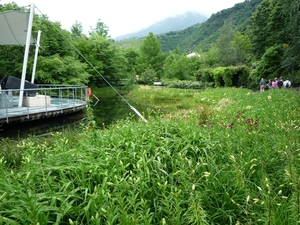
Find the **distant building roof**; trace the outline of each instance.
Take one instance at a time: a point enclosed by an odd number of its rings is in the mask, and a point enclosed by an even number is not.
[[[193,52],[189,54],[188,53],[187,57],[194,57],[195,56],[200,57],[200,54]]]

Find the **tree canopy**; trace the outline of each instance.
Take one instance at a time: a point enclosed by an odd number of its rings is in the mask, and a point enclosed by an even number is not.
[[[153,81],[172,80],[213,82],[217,85],[232,86],[242,84],[253,88],[262,75],[265,79],[273,79],[280,76],[289,76],[293,83],[300,81],[299,53],[300,49],[300,18],[299,14],[300,4],[298,0],[249,0],[214,14],[207,21],[184,30],[155,36],[151,31],[148,36],[139,41],[139,46],[134,45],[129,48],[123,48],[121,44],[117,44],[109,35],[109,27],[99,19],[86,35],[83,31],[81,23],[76,20],[69,31],[62,28],[60,23],[50,21],[46,15],[35,15],[32,34],[35,38],[40,29],[42,33],[36,76],[36,82],[49,83],[55,83],[86,84],[94,86],[103,86],[105,79],[112,83],[121,79],[135,80],[138,74],[141,83],[153,84]],[[12,75],[17,77],[21,75],[24,51],[24,46],[0,46],[0,73],[4,75]],[[20,7],[14,3],[3,5],[0,11],[15,9],[27,11],[29,9]],[[29,55],[29,64],[33,63],[35,48],[31,45]],[[197,56],[189,58],[187,56],[190,52],[195,52]],[[28,65],[27,70],[28,77],[32,72],[32,68]]]

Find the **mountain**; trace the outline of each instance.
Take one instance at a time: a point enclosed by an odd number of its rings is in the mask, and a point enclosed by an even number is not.
[[[177,31],[185,29],[196,24],[202,23],[203,21],[207,19],[207,17],[199,13],[193,12],[186,12],[185,14],[179,15],[172,17],[167,18],[164,20],[160,22],[154,24],[150,26],[149,27],[133,33],[131,33],[114,38],[115,41],[121,41],[119,40],[129,39],[140,38],[145,37],[149,35],[149,32],[151,32],[155,35],[157,35],[173,31]]]
[[[190,52],[194,51],[196,46],[201,46],[202,50],[207,51],[212,43],[216,41],[221,33],[223,27],[226,22],[230,24],[234,30],[243,33],[247,32],[247,27],[251,22],[251,17],[254,12],[256,8],[263,0],[245,0],[244,2],[235,4],[232,8],[225,9],[211,15],[211,17],[204,22],[187,28],[183,30],[174,32],[174,31],[164,34],[156,35],[161,44],[163,52],[173,51],[176,47],[181,51]]]
[[[193,52],[199,46],[203,51],[207,51],[211,46],[218,38],[222,32],[225,23],[229,23],[236,32],[240,32],[244,34],[248,34],[248,28],[251,23],[251,18],[257,7],[263,0],[245,0],[244,2],[238,3],[232,7],[227,9],[224,9],[216,13],[211,15],[208,19],[200,23],[197,23],[181,30],[167,32],[158,34],[154,33],[157,38],[161,44],[162,50],[164,52],[174,51],[177,47],[181,52]],[[133,39],[128,39],[116,42],[115,41],[115,45],[120,48],[134,47],[138,48],[141,44],[145,38],[135,38]],[[164,21],[172,20],[176,18],[169,18]],[[145,37],[148,36],[148,32],[146,35],[142,35]]]

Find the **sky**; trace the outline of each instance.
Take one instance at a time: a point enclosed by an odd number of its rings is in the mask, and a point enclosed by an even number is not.
[[[19,6],[28,6],[34,3],[35,7],[35,13],[40,14],[47,15],[52,22],[60,22],[63,29],[70,30],[70,27],[76,23],[76,21],[82,24],[84,33],[88,33],[91,27],[95,27],[99,19],[102,22],[108,27],[109,35],[113,38],[123,35],[141,30],[150,26],[167,18],[185,13],[186,11],[198,12],[208,17],[212,14],[222,10],[233,7],[237,3],[243,2],[246,0],[150,0],[86,0],[82,1],[76,0],[71,1],[63,0],[0,0],[0,4],[3,4],[15,2]]]

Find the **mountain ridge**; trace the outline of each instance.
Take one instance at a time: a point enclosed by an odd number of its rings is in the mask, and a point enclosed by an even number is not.
[[[220,11],[211,15],[208,19],[200,23],[195,24],[184,29],[176,31],[172,31],[159,34],[155,34],[156,37],[161,44],[162,52],[167,52],[175,50],[176,48],[180,51],[189,53],[195,51],[198,46],[204,51],[208,51],[211,46],[219,37],[223,33],[222,29],[226,23],[229,23],[234,31],[246,34],[249,32],[248,28],[251,23],[251,18],[256,8],[263,0],[246,0],[240,3],[236,3],[233,7],[226,9]],[[118,41],[114,44],[120,48],[135,47],[139,47],[148,34],[146,36],[138,38],[126,39]]]
[[[196,24],[201,23],[207,19],[208,19],[208,17],[203,15],[202,14],[197,12],[187,11],[185,13],[167,18],[152,25],[144,29],[138,30],[140,31],[130,33],[123,35],[117,36],[119,37],[114,38],[115,41],[120,41],[125,39],[129,39],[142,38],[148,36],[149,32],[151,32],[155,35],[157,35],[173,31],[177,31],[185,29]]]
[[[207,20],[200,24],[198,24],[176,32],[171,32],[164,34],[156,35],[162,46],[162,51],[165,52],[171,51],[177,48],[182,51],[190,52],[194,51],[195,47],[201,45],[202,50],[206,51],[210,48],[211,44],[215,42],[222,33],[222,28],[224,27],[225,23],[229,23],[234,31],[237,31],[243,33],[247,32],[247,27],[251,22],[251,17],[255,10],[262,0],[246,0],[240,3],[236,3],[233,7],[226,9],[220,11],[211,15]]]

